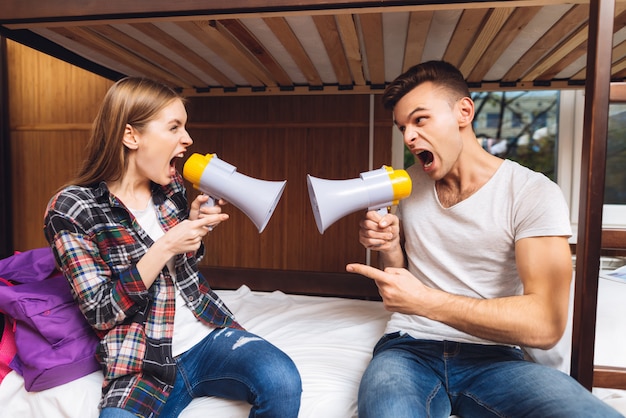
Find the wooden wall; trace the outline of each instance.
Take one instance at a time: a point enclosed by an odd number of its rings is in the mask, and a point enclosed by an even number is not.
[[[13,227],[13,249],[20,251],[47,245],[43,235],[43,215],[48,200],[59,186],[72,177],[82,157],[83,149],[88,137],[91,124],[101,100],[112,82],[11,41],[7,41],[8,91],[10,138]]]
[[[368,171],[370,97],[365,95],[313,96],[196,97],[188,99],[189,129],[194,142],[190,152],[214,153],[237,168],[240,173],[263,180],[287,180],[286,188],[270,222],[261,234],[244,214],[232,205],[226,208],[231,218],[213,231],[205,241],[208,251],[202,265],[216,267],[331,272],[343,272],[346,262],[365,261],[365,251],[358,242],[357,231],[360,214],[349,215],[331,226],[321,236],[315,224],[307,190],[306,175],[334,179],[357,178],[360,172]],[[112,82],[10,41],[7,49],[11,148],[14,227],[13,246],[17,251],[46,245],[42,231],[42,219],[45,205],[58,186],[72,176],[82,156],[90,125],[101,99]],[[374,101],[374,169],[391,162],[391,116],[381,108],[378,95]]]

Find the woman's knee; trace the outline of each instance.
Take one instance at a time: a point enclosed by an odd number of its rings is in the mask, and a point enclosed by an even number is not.
[[[281,351],[274,356],[273,355],[272,361],[267,363],[266,372],[269,376],[269,383],[277,393],[283,393],[287,396],[300,396],[302,389],[301,375],[296,365],[288,355]]]

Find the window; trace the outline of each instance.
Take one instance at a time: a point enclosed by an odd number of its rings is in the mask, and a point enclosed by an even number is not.
[[[557,161],[556,156],[556,150],[558,127],[559,91],[509,91],[505,92],[479,92],[471,94],[475,104],[474,131],[486,150],[495,155],[513,160],[532,169],[542,172],[555,181]],[[497,119],[491,119],[489,115],[498,115]],[[497,120],[495,126],[492,120]]]
[[[608,205],[626,205],[626,104],[610,104],[609,109],[608,140],[607,145],[606,175],[605,184],[604,203]]]
[[[609,126],[607,144],[607,154],[603,216],[603,228],[626,228],[626,202],[622,199],[626,190],[624,158],[626,154],[625,146],[623,113],[626,109],[625,105],[611,104],[609,108]],[[584,116],[584,90],[562,92],[561,128],[567,127],[571,130],[570,135],[559,135],[559,161],[571,174],[569,179],[563,183],[559,182],[562,188],[566,184],[571,197],[570,204],[573,225],[577,227],[578,217],[578,207],[581,171],[582,135]],[[568,181],[572,184],[567,185]]]
[[[500,114],[498,113],[487,113],[486,116],[486,128],[497,128],[499,127],[501,123]]]

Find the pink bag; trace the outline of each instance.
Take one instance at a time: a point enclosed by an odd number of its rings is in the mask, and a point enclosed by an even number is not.
[[[14,333],[14,324],[10,321],[8,316],[0,314],[1,317],[4,324],[0,341],[0,383],[8,373],[12,371],[10,364],[16,354],[16,347]]]

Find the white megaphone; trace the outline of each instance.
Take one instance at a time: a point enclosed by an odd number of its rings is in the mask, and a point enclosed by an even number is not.
[[[275,208],[279,201],[285,187],[286,181],[270,181],[260,180],[238,173],[235,167],[218,158],[216,154],[209,154],[203,155],[194,153],[186,161],[183,168],[183,177],[190,182],[197,189],[208,195],[211,199],[206,204],[214,205],[216,200],[223,199],[231,203],[238,208],[251,219],[260,233],[264,230],[272,215]]]
[[[412,181],[405,170],[395,170],[391,167],[383,166],[379,169],[361,173],[359,178],[344,180],[326,180],[307,175],[308,188],[311,204],[318,229],[321,234],[332,224],[342,217],[362,209],[375,210],[383,209],[385,214],[388,206],[397,205],[399,200],[409,196],[412,188]]]

